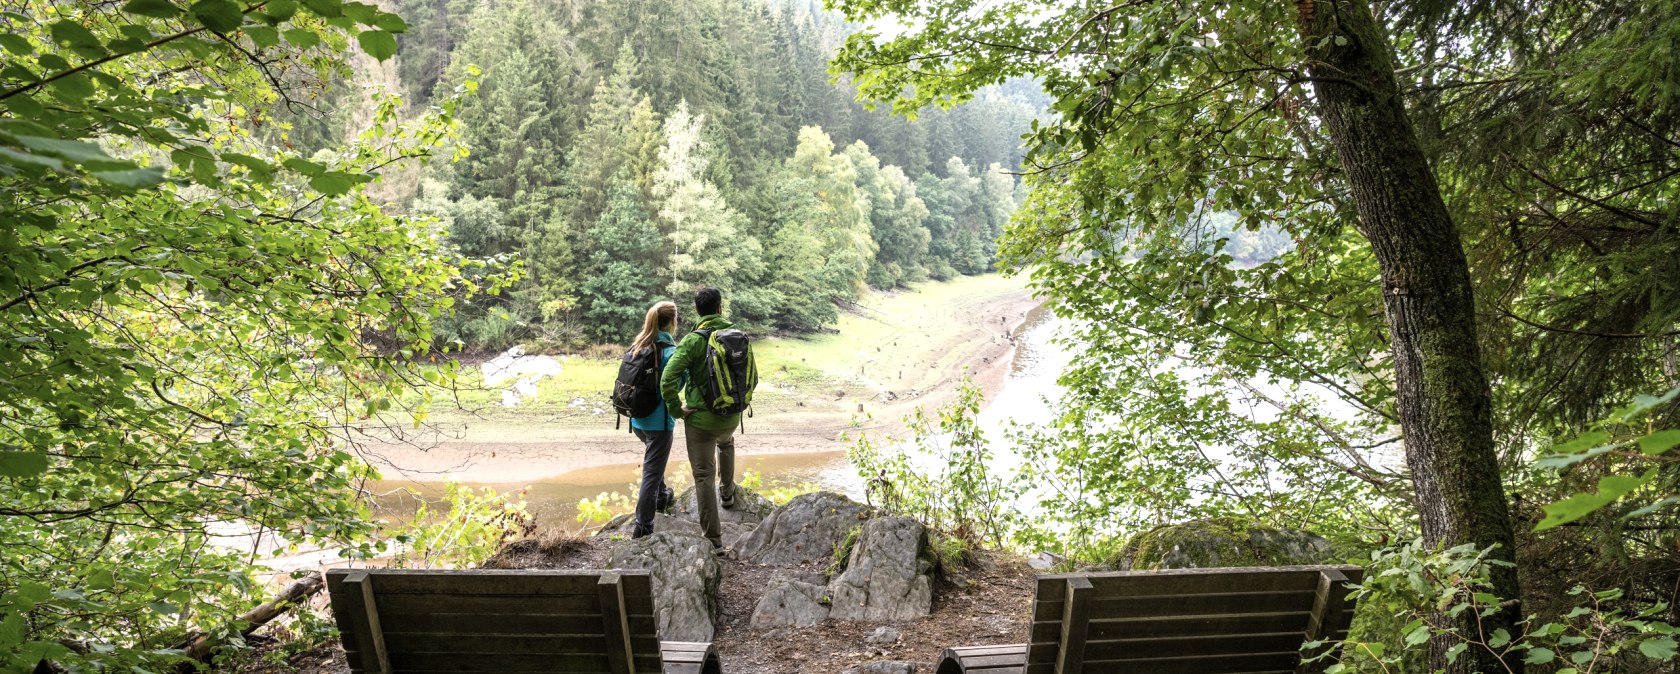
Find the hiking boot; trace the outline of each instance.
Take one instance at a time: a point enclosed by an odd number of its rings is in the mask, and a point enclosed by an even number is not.
[[[639,539],[651,535],[653,532],[652,527],[644,528],[639,525],[633,527],[633,530],[631,534],[631,539]]]
[[[655,497],[655,510],[662,513],[670,514],[674,506],[674,491],[667,485],[661,486]]]
[[[736,499],[735,498],[734,490],[732,489],[726,491],[720,490],[720,505],[726,509],[734,509]]]

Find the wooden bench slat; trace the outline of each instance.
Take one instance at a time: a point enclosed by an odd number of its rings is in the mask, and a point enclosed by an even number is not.
[[[1091,604],[1091,615],[1109,618],[1142,617],[1162,615],[1195,615],[1199,614],[1222,615],[1245,613],[1310,612],[1314,606],[1315,594],[1307,592],[1246,592],[1240,593],[1191,595],[1185,596],[1156,595],[1150,596],[1094,598]],[[1035,612],[1040,610],[1039,604],[1043,604],[1041,615],[1054,615],[1060,612],[1063,599],[1035,602]]]
[[[596,595],[505,596],[482,596],[451,594],[380,594],[380,611],[388,613],[435,613],[500,615],[513,613],[522,614],[562,614],[595,613],[602,609]]]
[[[444,635],[500,634],[505,635],[574,634],[593,634],[600,637],[600,618],[598,613],[544,614],[511,613],[507,614],[465,614],[442,612],[427,614],[394,614],[387,612],[381,616],[386,632],[425,633]],[[657,628],[656,619],[651,616],[630,616],[632,633],[655,635]]]
[[[1292,651],[1280,652],[1235,654],[1195,657],[1112,660],[1093,660],[1087,663],[1094,669],[1107,672],[1132,672],[1158,674],[1222,674],[1285,670],[1294,667],[1299,658],[1299,653]]]
[[[1160,616],[1147,618],[1091,619],[1088,629],[1088,638],[1098,639],[1162,637],[1180,636],[1184,637],[1289,632],[1305,633],[1309,612],[1294,613],[1252,614],[1180,617]],[[1033,622],[1030,632],[1032,644],[1058,643],[1060,636],[1060,621]]]
[[[1086,643],[1085,650],[1086,660],[1108,660],[1239,654],[1245,653],[1298,652],[1304,641],[1302,633],[1287,633],[1226,635],[1210,637],[1093,640]]]
[[[520,596],[593,594],[599,573],[557,572],[526,572],[514,570],[475,570],[453,571],[421,570],[381,570],[377,576],[380,595],[393,594],[459,594],[484,596],[507,595]]]
[[[557,672],[601,674],[610,674],[609,663],[606,655],[571,654],[567,655],[502,653],[497,654],[461,653],[420,653],[392,652],[392,669],[406,673],[412,670],[470,671],[483,672]]]

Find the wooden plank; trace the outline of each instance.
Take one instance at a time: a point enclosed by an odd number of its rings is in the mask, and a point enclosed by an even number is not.
[[[1169,575],[1156,575],[1165,572],[1129,573],[1125,575],[1091,574],[1087,579],[1094,585],[1093,597],[1100,598],[1138,596],[1221,594],[1236,592],[1312,592],[1316,587],[1318,571],[1304,568],[1298,570],[1275,570],[1269,573],[1255,573],[1240,569],[1194,570],[1202,573],[1181,573]],[[1048,596],[1040,595],[1039,600],[1059,600],[1064,596],[1065,590],[1058,590]],[[1064,574],[1060,578],[1077,577]]]
[[[361,599],[358,591],[353,598],[343,585],[343,578],[353,570],[347,569],[329,569],[326,574],[330,609],[335,622],[338,625],[342,644],[347,652],[360,652],[354,627],[355,616],[361,611]],[[363,672],[363,664],[358,657],[349,657],[348,662],[353,672]]]
[[[947,649],[945,653],[962,657],[1013,654],[1025,656],[1027,644],[1009,644],[1005,645],[994,645],[980,646],[958,647]]]
[[[1060,644],[1056,670],[1057,674],[1081,674],[1084,659],[1091,598],[1093,593],[1093,586],[1088,579],[1076,576],[1066,579],[1066,596],[1061,624]]]
[[[550,595],[584,595],[594,593],[600,572],[525,570],[405,570],[383,569],[370,572],[377,580],[380,595],[395,594],[433,594],[491,596],[498,595],[533,596]]]
[[[630,634],[620,582],[620,576],[616,573],[606,573],[601,575],[597,585],[601,610],[602,632],[605,638],[607,656],[613,674],[635,674],[630,647]]]
[[[1315,593],[1315,601],[1305,634],[1305,641],[1316,641],[1329,638],[1336,632],[1345,628],[1351,617],[1346,605],[1348,577],[1339,570],[1329,569],[1320,572],[1319,583]],[[1302,661],[1295,668],[1296,674],[1320,674],[1330,663],[1330,657],[1309,661],[1310,658],[1326,651],[1326,646],[1303,653]]]
[[[1094,640],[1086,643],[1086,660],[1104,660],[1219,655],[1265,652],[1297,651],[1303,642],[1303,634],[1297,631],[1280,633],[1225,635],[1206,637]]]
[[[1108,619],[1094,617],[1089,621],[1088,639],[1102,639],[1184,637],[1291,632],[1303,632],[1310,614],[1305,612],[1291,612],[1210,616],[1206,615],[1185,617],[1163,616],[1140,618]],[[1033,624],[1030,631],[1032,645],[1055,643],[1061,638],[1060,620],[1052,622],[1038,622]]]
[[[535,614],[521,613],[497,614],[436,612],[427,614],[399,614],[387,610],[382,613],[382,622],[387,633],[394,632],[429,633],[450,636],[458,636],[496,634],[512,635],[577,634],[593,634],[599,636],[602,626],[599,612],[559,614]],[[630,616],[629,621],[634,632],[653,633],[656,629],[656,619],[651,616]]]
[[[427,633],[407,633],[385,632],[384,639],[390,652],[402,651],[414,653],[481,653],[564,654],[584,654],[607,655],[606,646],[600,633],[596,632],[586,634],[458,635]]]
[[[1091,615],[1105,618],[1118,618],[1175,615],[1181,616],[1202,614],[1219,615],[1248,613],[1309,612],[1314,607],[1315,594],[1308,592],[1235,592],[1231,593],[1190,595],[1152,595],[1129,597],[1096,598],[1091,601]]]
[[[387,651],[384,644],[377,606],[370,577],[366,570],[346,574],[341,580],[341,587],[347,603],[346,611],[351,613],[352,630],[360,647],[362,671],[372,674],[387,674],[392,671]]]
[[[517,614],[594,614],[600,611],[598,594],[529,596],[492,595],[486,596],[447,594],[381,594],[381,609],[388,614],[420,614],[437,613],[494,615]]]
[[[502,653],[498,654],[458,653],[392,653],[392,666],[405,674],[420,671],[545,673],[564,672],[571,674],[611,674],[610,665],[605,655],[567,655]]]
[[[1297,652],[1285,652],[1238,654],[1196,657],[1113,660],[1095,660],[1085,663],[1095,671],[1118,674],[1229,674],[1274,671],[1286,671],[1295,666],[1298,656]]]

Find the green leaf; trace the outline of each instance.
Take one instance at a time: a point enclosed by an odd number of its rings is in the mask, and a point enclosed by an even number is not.
[[[1677,649],[1676,640],[1670,637],[1660,637],[1640,642],[1639,647],[1640,652],[1650,658],[1663,661],[1670,661],[1675,657]]]
[[[1543,664],[1552,662],[1556,657],[1555,652],[1549,649],[1541,647],[1537,647],[1529,650],[1525,656],[1524,662],[1528,664]]]
[[[114,587],[114,574],[108,569],[98,568],[89,572],[86,581],[86,585],[89,589],[96,590],[107,590]]]
[[[167,602],[159,601],[154,601],[147,604],[149,609],[157,613],[171,615],[179,613],[179,609],[175,606]]]
[[[165,0],[131,0],[123,6],[123,10],[128,13],[158,18],[171,18],[181,13],[180,8]]]
[[[1581,518],[1606,506],[1648,482],[1655,477],[1657,471],[1653,469],[1638,477],[1616,475],[1606,476],[1599,480],[1597,494],[1581,493],[1542,507],[1547,516],[1535,527],[1534,531],[1543,531]]]
[[[1611,438],[1610,432],[1602,431],[1591,431],[1566,442],[1555,444],[1550,451],[1556,454],[1576,453],[1606,444]]]
[[[292,171],[311,177],[322,175],[328,170],[324,165],[297,157],[285,159],[282,166]]]
[[[0,451],[0,476],[5,476],[23,478],[35,476],[46,472],[49,466],[48,457],[42,453],[22,451]]]
[[[398,46],[394,36],[388,32],[377,30],[362,31],[358,36],[358,42],[366,53],[380,61],[387,60],[396,54]]]
[[[42,167],[54,170],[63,170],[63,162],[57,158],[16,151],[5,147],[0,147],[0,161],[17,166]]]
[[[127,170],[103,171],[90,172],[93,177],[104,182],[128,188],[142,188],[154,186],[164,182],[164,173],[160,168],[149,167]]]
[[[56,156],[76,162],[108,162],[115,161],[96,144],[80,141],[21,135],[16,137],[18,145],[40,153]]]
[[[274,171],[275,167],[265,160],[245,154],[232,152],[225,152],[220,155],[222,161],[244,167],[248,169],[259,176],[271,175]]]
[[[400,15],[386,12],[378,15],[373,19],[373,25],[382,30],[392,33],[405,33],[409,27]]]
[[[310,30],[302,28],[295,28],[283,31],[283,36],[287,42],[301,49],[308,49],[314,47],[320,43],[320,38],[318,34]]]
[[[1638,443],[1642,452],[1647,455],[1654,455],[1661,454],[1680,444],[1680,429],[1668,429],[1654,432],[1639,439]]]
[[[49,31],[55,42],[72,47],[100,47],[103,43],[90,31],[84,26],[78,22],[70,20],[60,20],[50,25]]]
[[[311,188],[330,196],[338,196],[350,192],[359,182],[354,174],[335,171],[329,171],[311,178],[310,183]]]
[[[0,33],[0,47],[16,55],[25,56],[33,53],[33,46],[27,39],[20,35],[13,33],[8,32],[4,33]]]
[[[1643,415],[1650,410],[1674,400],[1680,396],[1680,387],[1676,387],[1660,396],[1653,396],[1641,395],[1635,396],[1631,403],[1615,412],[1609,417],[1610,421],[1625,423]]]
[[[271,0],[265,7],[265,13],[271,17],[279,21],[284,21],[293,18],[297,12],[298,8],[298,4],[293,0]]]
[[[238,5],[230,0],[199,0],[190,7],[191,14],[210,30],[222,33],[230,32],[242,25],[244,17]]]
[[[343,4],[342,0],[302,0],[304,6],[308,8],[311,12],[319,16],[327,18],[335,18],[343,15]]]
[[[64,100],[74,103],[78,103],[92,96],[95,90],[92,80],[83,72],[60,78],[53,82],[51,86],[55,95]]]
[[[264,26],[251,26],[244,29],[244,33],[251,39],[253,44],[259,48],[267,48],[275,46],[280,42],[280,36],[278,31],[272,27]]]
[[[1408,646],[1416,646],[1429,640],[1430,631],[1427,625],[1420,625],[1410,630],[1405,636],[1405,644]]]

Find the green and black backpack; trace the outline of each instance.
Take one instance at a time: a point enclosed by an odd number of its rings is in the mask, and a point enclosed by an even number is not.
[[[700,388],[704,396],[703,402],[708,410],[718,415],[733,415],[748,410],[758,379],[756,366],[747,334],[739,329],[728,328],[717,330],[696,331],[706,342],[704,354],[705,372]]]

